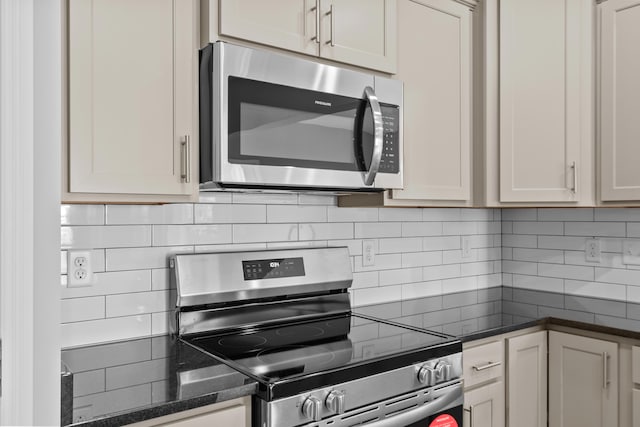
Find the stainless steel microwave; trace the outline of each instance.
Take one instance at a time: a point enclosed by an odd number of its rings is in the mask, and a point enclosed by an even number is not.
[[[374,191],[402,188],[403,180],[402,108],[403,88],[399,81],[263,50],[253,49],[216,41],[200,51],[200,189],[241,188],[262,189],[356,191]]]

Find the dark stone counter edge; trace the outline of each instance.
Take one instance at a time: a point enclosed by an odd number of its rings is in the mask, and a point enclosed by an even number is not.
[[[159,404],[114,415],[110,415],[82,423],[72,424],[71,427],[96,427],[131,424],[208,405],[254,394],[257,388],[257,383],[252,382],[242,386],[184,400]],[[546,327],[553,325],[569,327],[628,338],[640,340],[640,332],[593,324],[551,317],[539,319],[475,332],[458,337],[463,343],[503,334],[536,326],[542,326]]]
[[[125,425],[173,414],[241,397],[252,395],[256,392],[257,387],[257,383],[253,382],[241,386],[218,392],[183,400],[157,404],[152,406],[133,410],[115,415],[108,415],[102,418],[93,419],[87,422],[72,424],[73,427],[79,426],[86,427],[110,427],[116,425]]]
[[[458,338],[464,343],[507,333],[536,326],[542,326],[547,327],[552,325],[568,327],[589,331],[633,339],[640,340],[640,331],[634,331],[589,323],[552,317],[547,317],[511,325],[503,326],[476,332],[471,333]]]

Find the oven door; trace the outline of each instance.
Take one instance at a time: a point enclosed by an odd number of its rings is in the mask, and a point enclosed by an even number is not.
[[[201,178],[205,183],[210,174],[212,181],[223,187],[262,187],[291,189],[313,187],[327,189],[378,189],[381,183],[388,189],[388,179],[376,180],[378,173],[400,177],[400,106],[380,102],[375,92],[375,78],[371,75],[286,56],[217,42],[213,47],[213,153],[202,152],[202,157],[213,156],[216,166],[208,173],[205,165]]]

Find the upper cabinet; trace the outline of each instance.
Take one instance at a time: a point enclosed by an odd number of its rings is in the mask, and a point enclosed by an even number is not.
[[[196,91],[198,15],[196,2],[192,0],[70,0],[68,19],[68,143],[64,157],[67,162],[63,193],[63,201],[186,201],[197,195],[197,100]]]
[[[605,202],[620,201],[640,201],[640,169],[637,162],[640,157],[640,121],[637,116],[640,109],[640,56],[638,50],[640,43],[640,0],[607,0],[599,5],[598,9],[600,29],[599,45],[600,63],[600,101],[599,134],[600,160],[599,164],[600,192],[600,200]]]
[[[489,0],[483,4],[484,15],[483,29],[485,42],[478,91],[484,102],[478,106],[481,117],[478,128],[484,139],[486,193],[485,205],[492,205],[525,203],[530,204],[593,204],[593,119],[594,103],[593,54],[594,2],[590,0]]]
[[[471,128],[472,113],[471,94],[472,59],[472,28],[473,10],[470,5],[451,0],[400,0],[398,5],[398,70],[394,77],[404,82],[403,118],[404,160],[404,188],[370,196],[348,196],[340,199],[341,205],[427,206],[439,205],[454,206],[467,206],[471,204],[472,143]]]
[[[214,31],[215,13],[219,12],[219,36],[231,37],[311,55],[358,66],[393,73],[396,69],[396,0],[278,0],[274,1],[254,0],[219,0],[219,10],[216,12],[216,1],[210,0],[208,4],[210,26],[208,40],[215,41],[218,37],[218,32]]]

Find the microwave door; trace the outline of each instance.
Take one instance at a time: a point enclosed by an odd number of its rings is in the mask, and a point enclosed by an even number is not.
[[[371,87],[366,87],[364,91],[364,97],[366,101],[358,113],[356,124],[356,136],[355,140],[361,161],[364,165],[365,171],[363,175],[364,185],[368,187],[373,186],[377,174],[379,170],[382,157],[384,132],[381,106],[374,91]]]

